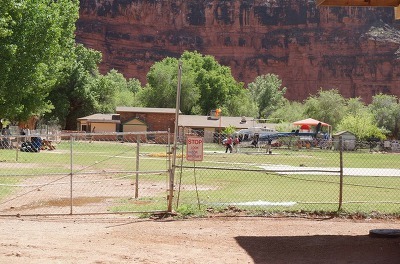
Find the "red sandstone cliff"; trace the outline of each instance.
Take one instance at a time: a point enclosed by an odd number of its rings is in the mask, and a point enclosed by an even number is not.
[[[315,93],[321,88],[328,89],[337,88],[346,98],[359,96],[369,103],[372,95],[381,92],[400,96],[400,69],[398,63],[400,40],[400,32],[394,19],[394,12],[392,8],[316,7],[315,1],[304,0],[119,0],[81,0],[81,9],[76,34],[77,41],[103,53],[102,73],[114,68],[128,77],[138,78],[144,85],[149,67],[166,56],[179,57],[184,50],[197,50],[203,54],[213,55],[221,64],[229,66],[237,80],[247,83],[252,82],[259,75],[270,73],[278,74],[288,89],[286,97],[292,100],[302,100]]]

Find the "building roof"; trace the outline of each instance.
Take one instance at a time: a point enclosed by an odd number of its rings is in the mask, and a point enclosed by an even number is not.
[[[175,114],[176,111],[175,108],[156,108],[138,107],[124,107],[120,106],[122,107],[116,107],[116,112],[125,112],[144,113],[160,113],[171,114]]]
[[[334,136],[338,136],[346,134],[349,134],[354,136],[355,135],[351,132],[347,131],[340,131],[332,135]]]
[[[210,118],[209,116],[189,115],[179,115],[179,119],[178,124],[179,127],[202,128],[223,128],[227,127],[232,126],[238,129],[246,129],[257,125],[261,125],[255,122],[253,118],[243,117],[235,117],[223,116],[219,118]],[[266,127],[275,128],[275,124],[267,124],[261,124]]]
[[[102,123],[120,123],[119,114],[95,114],[87,116],[76,119],[79,121],[82,121]],[[116,118],[117,117],[119,118]]]

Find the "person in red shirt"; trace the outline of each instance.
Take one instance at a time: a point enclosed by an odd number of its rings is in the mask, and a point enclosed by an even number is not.
[[[226,148],[225,154],[226,153],[227,153],[229,149],[230,153],[232,153],[232,145],[233,141],[231,136],[229,136],[225,144]]]

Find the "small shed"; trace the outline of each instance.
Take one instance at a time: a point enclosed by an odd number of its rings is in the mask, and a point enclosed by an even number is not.
[[[120,121],[120,115],[118,114],[94,114],[89,116],[83,117],[77,119],[78,123],[78,130],[80,131],[91,132],[97,132],[95,133],[104,132],[114,132],[118,131],[121,122]]]
[[[333,136],[333,145],[335,150],[339,150],[339,145],[340,139],[341,137],[343,150],[351,150],[351,151],[355,150],[356,146],[356,136],[352,133],[348,131],[340,131],[342,132],[335,133]]]
[[[122,124],[122,131],[125,132],[146,132],[148,128],[147,124],[139,119],[138,118],[134,118]],[[131,134],[126,134],[125,133],[124,138],[125,141],[136,142],[137,139],[137,135]],[[146,135],[141,135],[139,139],[143,142],[147,142],[147,139]]]

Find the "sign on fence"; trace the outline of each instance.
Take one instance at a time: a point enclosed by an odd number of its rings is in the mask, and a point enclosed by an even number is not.
[[[186,142],[187,148],[186,159],[189,161],[202,161],[203,159],[203,139],[202,137],[192,136],[188,136]]]

